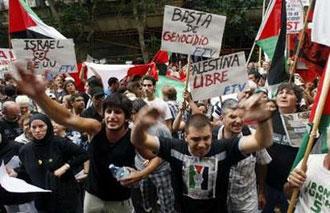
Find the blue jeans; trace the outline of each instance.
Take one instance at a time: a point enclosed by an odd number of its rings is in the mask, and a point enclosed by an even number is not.
[[[264,209],[263,208],[263,213],[273,213],[274,211],[275,206],[278,206],[280,209],[282,213],[286,213],[288,208],[288,203],[287,198],[284,193],[284,192],[277,189],[271,187],[266,184],[266,205]]]

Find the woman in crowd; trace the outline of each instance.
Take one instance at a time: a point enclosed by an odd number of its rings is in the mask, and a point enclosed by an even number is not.
[[[82,212],[82,206],[79,197],[79,187],[75,179],[71,168],[73,168],[84,163],[88,158],[87,154],[83,149],[76,145],[68,142],[65,138],[54,136],[53,127],[49,118],[45,114],[37,113],[31,116],[29,125],[32,137],[32,143],[25,144],[20,151],[19,157],[22,163],[22,165],[18,171],[18,177],[26,173],[31,180],[32,184],[42,188],[51,190],[51,194],[43,194],[36,198],[35,203],[39,212]]]

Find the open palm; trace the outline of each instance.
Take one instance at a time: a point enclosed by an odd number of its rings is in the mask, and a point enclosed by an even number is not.
[[[34,71],[34,69],[30,61],[28,64],[29,69],[27,68],[26,67],[24,63],[20,62],[16,62],[15,65],[16,68],[20,79],[16,79],[17,86],[20,92],[24,93],[32,98],[34,98],[44,93],[46,89],[47,85],[47,81],[40,75],[36,75]]]

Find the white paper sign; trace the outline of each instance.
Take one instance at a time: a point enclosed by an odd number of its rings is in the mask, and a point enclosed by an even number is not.
[[[309,118],[310,111],[306,111],[304,112],[295,113],[287,114],[281,114],[281,117],[284,129],[289,140],[289,144],[293,147],[300,147],[304,133],[307,131],[308,118]]]
[[[303,6],[300,0],[286,0],[287,21],[287,33],[289,34],[298,33],[303,29],[304,21],[303,22],[304,17]]]
[[[240,92],[244,90],[248,84],[248,77],[245,65],[245,56],[244,52],[239,52],[233,54],[222,56],[220,58],[203,61],[198,62],[191,65],[191,75],[189,80],[189,84],[193,100],[203,100],[214,97],[218,97],[224,95]]]
[[[1,78],[5,75],[3,74],[9,71],[9,66],[10,62],[15,60],[15,57],[13,51],[11,49],[1,48],[0,49],[0,78]]]
[[[7,174],[6,168],[3,162],[0,168],[0,184],[6,191],[14,193],[25,193],[44,192],[52,192],[49,190],[45,190],[43,189],[27,183],[23,180],[17,178],[11,177]]]
[[[301,0],[302,5],[305,6],[309,6],[310,4],[310,0]]]
[[[205,57],[218,58],[220,54],[220,52],[226,17],[209,13],[176,7],[170,6],[165,6],[162,37],[161,48],[163,50],[179,53]]]
[[[36,72],[40,74],[45,73],[55,75],[61,73],[69,73],[77,71],[76,59],[73,40],[71,39],[12,39],[11,41],[15,55],[17,59],[29,59],[34,63]]]

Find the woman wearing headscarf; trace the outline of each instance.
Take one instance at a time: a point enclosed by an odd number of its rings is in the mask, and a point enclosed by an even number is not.
[[[87,153],[80,147],[72,143],[67,141],[67,139],[54,136],[53,127],[49,118],[45,114],[37,113],[32,115],[29,125],[32,137],[32,143],[29,143],[23,146],[19,153],[19,157],[22,163],[21,170],[18,175],[25,173],[29,176],[32,184],[42,188],[51,190],[51,194],[42,194],[35,199],[35,204],[39,212],[79,212],[82,210],[79,198],[79,186],[75,179],[71,168],[73,168],[82,164],[88,159]]]

